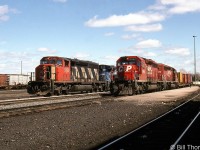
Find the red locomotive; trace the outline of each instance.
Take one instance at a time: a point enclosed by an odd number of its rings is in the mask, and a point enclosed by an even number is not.
[[[172,67],[162,64],[156,63],[155,61],[137,56],[123,56],[125,57],[120,57],[117,61],[117,69],[118,73],[117,77],[114,82],[113,80],[111,83],[110,88],[112,94],[117,95],[121,92],[127,94],[132,95],[135,93],[142,93],[148,90],[160,90],[169,89],[173,87],[178,87],[178,81],[177,74],[176,70]]]
[[[46,94],[67,94],[68,92],[81,91],[81,92],[85,91],[89,92],[96,91],[108,90],[108,82],[106,81],[100,81],[99,78],[99,64],[98,64],[94,62],[68,58],[53,56],[49,56],[47,57],[43,57],[40,62],[40,65],[36,67],[35,71],[36,77],[36,81],[30,81],[28,84],[27,92],[31,94],[41,94],[39,93]]]
[[[81,91],[91,92],[94,91],[105,91],[110,90],[112,94],[117,95],[120,93],[123,93],[131,95],[139,93],[143,93],[149,90],[162,90],[180,87],[181,86],[191,85],[192,81],[192,76],[188,74],[177,73],[176,69],[164,64],[158,63],[153,60],[137,56],[128,56],[120,57],[117,61],[116,68],[113,66],[104,65],[100,65],[94,62],[76,59],[67,58],[54,56],[50,56],[46,57],[43,57],[40,62],[40,65],[36,67],[35,71],[36,77],[36,81],[29,81],[27,90],[29,94],[40,94],[38,93],[46,94],[68,94],[68,92]]]

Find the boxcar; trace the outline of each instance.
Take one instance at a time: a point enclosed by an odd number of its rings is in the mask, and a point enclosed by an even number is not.
[[[0,74],[0,88],[3,89],[13,89],[22,88],[26,87],[28,83],[30,80],[30,75],[16,74]]]

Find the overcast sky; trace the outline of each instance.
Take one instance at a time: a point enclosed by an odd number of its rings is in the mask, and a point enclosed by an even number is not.
[[[39,63],[40,59],[44,56],[57,56],[90,60],[103,64],[107,64],[114,65],[117,59],[121,56],[127,56],[136,55],[152,59],[158,62],[170,65],[178,70],[183,69],[189,72],[194,72],[194,40],[193,35],[196,35],[197,71],[200,72],[200,43],[200,0],[109,0],[0,0],[0,73],[20,73],[20,62],[23,61],[23,73],[33,72],[35,68]]]

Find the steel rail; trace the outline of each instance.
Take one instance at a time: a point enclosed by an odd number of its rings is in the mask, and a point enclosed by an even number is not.
[[[186,128],[178,138],[174,143],[173,145],[172,143],[172,147],[171,145],[170,150],[174,150],[179,141],[182,139],[185,134],[196,120],[200,114],[200,112],[197,113],[197,114]]]
[[[26,102],[34,100],[40,100],[44,99],[44,100],[48,99],[63,98],[75,97],[89,95],[103,94],[107,94],[109,92],[97,92],[95,93],[90,93],[78,94],[72,95],[74,94],[66,95],[55,96],[45,97],[41,97],[43,96],[38,97],[26,98],[16,99],[0,100],[0,105],[3,104],[7,103],[6,102],[10,103],[14,102],[12,103],[24,101]]]
[[[14,103],[9,104],[5,103],[0,105],[0,112],[3,111],[15,109],[26,108],[30,107],[39,106],[55,104],[77,101],[81,101],[89,99],[95,99],[103,97],[100,95],[106,92],[100,92],[98,93],[92,93],[82,94],[70,95],[66,95],[47,97],[36,98],[22,99],[17,99],[7,100],[8,103],[12,102]]]
[[[200,94],[197,94],[197,95],[191,98],[185,102],[174,108],[165,113],[154,119],[135,129],[132,131],[120,137],[113,141],[98,149],[98,150],[102,150],[117,142],[122,139],[137,131],[142,128],[154,122],[170,113],[181,107],[186,104],[200,95]]]

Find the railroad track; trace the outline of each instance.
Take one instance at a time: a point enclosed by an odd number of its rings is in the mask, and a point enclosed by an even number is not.
[[[25,114],[23,113],[38,112],[48,110],[56,109],[60,108],[64,108],[69,106],[80,105],[89,104],[87,103],[95,102],[97,99],[102,98],[102,95],[107,94],[109,93],[107,92],[99,92],[95,93],[90,93],[71,95],[64,95],[58,96],[44,97],[24,98],[20,99],[0,100],[0,118],[5,117],[16,115]]]
[[[121,137],[113,139],[111,142],[107,142],[95,148],[95,149],[104,150],[111,149],[115,150],[119,149],[123,150],[132,149],[140,149],[169,150],[174,150],[178,149],[185,150],[195,148],[195,146],[200,146],[200,125],[199,127],[200,121],[200,98],[199,94],[194,97],[183,103],[177,107],[158,117],[151,121],[132,131]]]

